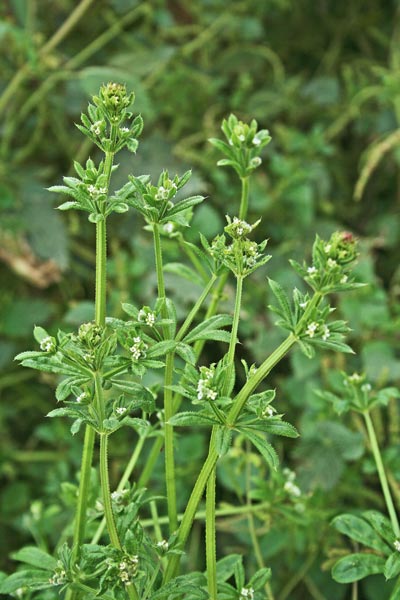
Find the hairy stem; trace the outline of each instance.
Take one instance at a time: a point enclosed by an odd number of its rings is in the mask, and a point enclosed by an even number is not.
[[[131,475],[143,448],[146,438],[145,436],[139,438],[138,443],[136,444],[134,452],[132,454],[128,464],[125,469],[120,481],[115,491],[122,491],[125,487],[126,483],[128,482]],[[106,521],[104,517],[98,527],[91,541],[92,544],[97,544],[99,541],[106,525]]]
[[[216,559],[216,465],[214,465],[207,482],[206,493],[206,516],[205,520],[206,532],[206,560],[207,578],[208,592],[211,600],[217,600],[217,582]],[[215,439],[216,429],[214,426],[210,442],[210,448],[215,446]]]
[[[174,448],[174,436],[173,427],[168,423],[174,414],[173,399],[172,391],[170,388],[173,380],[174,352],[169,352],[166,357],[166,362],[164,380],[164,410],[165,424],[164,428],[165,442],[165,469],[167,500],[169,520],[169,529],[171,534],[178,528],[177,512],[176,490],[175,471]],[[163,271],[163,264],[161,242],[158,223],[153,223],[153,233],[158,290],[158,297],[165,300],[165,287]],[[162,312],[163,319],[168,317],[165,302],[164,301]],[[164,327],[164,338],[169,338],[168,327]]]
[[[373,423],[371,418],[369,412],[363,413],[367,429],[372,451],[376,465],[383,493],[393,530],[396,538],[400,538],[400,530],[399,523],[389,486],[384,467],[381,454],[378,443]]]
[[[248,398],[276,365],[281,361],[298,339],[296,335],[290,333],[289,335],[271,355],[264,361],[239,392],[235,398],[233,405],[228,414],[227,421],[229,426],[233,428]],[[210,448],[208,456],[201,470],[192,492],[184,514],[178,531],[177,542],[183,547],[186,542],[188,536],[200,501],[209,476],[217,461],[218,457],[215,448]],[[301,332],[301,328],[307,320],[314,309],[318,305],[322,298],[321,293],[315,293],[313,297],[308,304],[304,314],[299,323],[297,331]],[[171,556],[164,577],[165,581],[168,581],[175,576],[179,566],[180,560],[180,556]]]
[[[244,220],[247,218],[248,208],[249,186],[249,177],[244,177],[242,178],[241,179],[242,187],[241,204],[240,202],[239,218]]]

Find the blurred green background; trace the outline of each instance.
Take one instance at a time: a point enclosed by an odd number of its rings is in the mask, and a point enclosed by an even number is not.
[[[4,570],[10,568],[8,553],[34,538],[42,547],[52,547],[73,512],[73,484],[79,467],[81,440],[70,438],[68,422],[43,417],[54,405],[54,377],[15,367],[12,356],[33,346],[32,327],[38,323],[54,334],[58,327],[70,329],[93,317],[94,227],[80,214],[55,212],[58,198],[44,189],[71,172],[72,160],[99,159],[97,151],[74,126],[92,94],[107,80],[121,81],[136,92],[135,111],[141,112],[146,125],[136,157],[121,153],[114,186],[124,183],[128,173],[157,175],[164,167],[180,173],[193,167],[190,192],[207,194],[208,200],[197,210],[187,237],[195,242],[201,230],[209,239],[223,228],[226,213],[234,215],[241,191],[233,174],[214,165],[220,157],[206,139],[220,136],[220,120],[234,111],[242,120],[257,119],[261,127],[269,129],[273,139],[251,184],[249,222],[263,216],[257,235],[269,238],[270,263],[247,282],[240,334],[246,340],[240,354],[250,362],[261,361],[282,337],[266,307],[272,300],[266,287],[266,273],[289,289],[299,283],[288,262],[289,257],[300,259],[310,250],[316,231],[323,237],[338,228],[353,231],[362,243],[357,276],[369,286],[337,299],[338,311],[354,328],[349,340],[358,354],[348,359],[328,353],[309,361],[296,351],[275,372],[268,387],[277,387],[279,407],[301,432],[300,440],[277,442],[283,467],[294,469],[303,494],[299,502],[284,494],[280,477],[272,480],[256,454],[250,457],[255,499],[271,500],[272,510],[257,523],[265,562],[273,568],[273,587],[278,599],[350,599],[351,589],[331,582],[329,559],[347,545],[328,523],[338,512],[384,507],[376,474],[357,419],[339,420],[313,390],[328,387],[342,369],[364,371],[373,385],[396,384],[400,378],[399,339],[400,151],[400,50],[399,3],[394,0],[252,0],[228,2],[220,0],[95,0],[3,0],[0,10],[0,455],[0,547]],[[109,314],[119,317],[121,300],[150,305],[155,291],[151,240],[139,217],[113,216],[109,236]],[[399,407],[395,399],[375,418],[395,498],[400,500]],[[245,452],[238,446],[235,458],[221,460],[218,501],[245,503]],[[207,446],[206,437],[194,432],[184,441],[179,467],[182,507]],[[226,519],[220,522],[219,554],[235,551],[246,553],[250,571],[255,566],[245,520]],[[168,273],[168,290],[182,316],[198,294],[196,287]],[[135,442],[126,432],[113,447],[113,476],[116,480]],[[381,579],[370,578],[360,586],[360,600],[386,599]],[[182,256],[176,243],[166,238],[167,258],[172,261]],[[195,526],[193,544],[202,543],[202,524]],[[230,310],[233,288],[228,286],[224,309]],[[158,490],[162,464],[151,485]],[[210,362],[216,358],[214,348],[208,348]],[[204,568],[191,559],[188,568]]]

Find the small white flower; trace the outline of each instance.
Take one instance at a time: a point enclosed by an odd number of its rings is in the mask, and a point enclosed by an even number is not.
[[[307,271],[308,273],[311,277],[316,275],[317,274],[317,270],[315,266],[311,266],[313,267],[308,267]]]
[[[351,383],[359,383],[362,379],[361,375],[359,375],[359,374],[355,372],[348,378]]]
[[[261,140],[256,136],[255,136],[252,141],[253,145],[258,146],[261,144]]]
[[[46,336],[40,343],[40,348],[42,351],[49,352],[55,349],[55,344],[53,339],[49,336]]]
[[[270,405],[269,405],[262,411],[262,415],[264,418],[271,417],[273,416],[275,412],[274,408]]]
[[[164,231],[169,234],[173,233],[175,227],[173,222],[167,222],[163,227]]]
[[[128,133],[130,131],[128,127],[122,127],[121,129],[120,127],[120,132],[123,133]]]
[[[127,567],[127,563],[124,561],[123,561],[119,563],[119,568],[122,572],[122,570],[126,570]]]
[[[340,283],[343,284],[347,283],[348,279],[348,276],[346,275],[342,275],[344,276],[340,279]]]
[[[299,303],[299,306],[303,309],[305,309],[308,303],[308,301],[304,301],[304,302]]]
[[[323,340],[325,341],[329,338],[331,334],[329,329],[327,325],[324,325],[324,329],[322,337]]]
[[[336,260],[332,259],[333,258],[328,258],[327,262],[327,266],[330,268],[334,268],[338,265],[337,264]]]
[[[328,245],[327,243],[324,247],[325,254],[326,253],[328,254],[330,251],[332,247],[332,245],[328,243]]]
[[[126,413],[127,411],[128,410],[124,407],[118,407],[116,408],[116,412],[118,415],[122,415]]]
[[[308,324],[308,325],[305,333],[311,338],[313,338],[315,334],[315,333],[319,326],[318,323],[314,322],[312,322]]]
[[[249,600],[253,600],[254,598],[254,589],[250,587],[251,588],[247,588],[243,587],[241,590],[240,595],[240,600],[245,600],[243,599]]]
[[[360,387],[362,391],[367,393],[371,391],[372,388],[371,385],[372,384],[366,383]]]
[[[291,481],[287,481],[284,485],[284,490],[290,495],[296,497],[296,498],[301,496],[301,491],[299,487]]]
[[[400,552],[400,542],[399,540],[395,540],[394,544],[393,544],[396,551]]]
[[[76,396],[76,401],[77,403],[81,403],[87,396],[86,392],[82,392],[77,398]]]
[[[167,541],[164,539],[156,543],[158,548],[164,552],[165,552],[169,549],[169,545]]]

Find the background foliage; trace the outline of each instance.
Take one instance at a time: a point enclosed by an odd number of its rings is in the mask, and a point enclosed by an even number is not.
[[[10,552],[33,537],[45,548],[55,543],[54,534],[72,513],[73,486],[79,466],[80,443],[70,438],[67,422],[42,418],[54,405],[54,377],[15,367],[12,361],[14,354],[31,346],[32,327],[38,323],[53,332],[92,318],[93,227],[78,215],[53,211],[57,199],[43,189],[60,181],[76,157],[81,161],[97,152],[73,127],[91,94],[106,80],[121,81],[136,92],[136,109],[143,114],[145,128],[138,157],[122,154],[115,184],[130,172],[157,174],[164,168],[181,173],[192,166],[191,192],[210,196],[195,215],[189,235],[194,242],[200,229],[208,238],[216,234],[240,199],[234,175],[214,165],[219,156],[206,139],[220,136],[219,122],[233,110],[243,121],[254,117],[273,135],[251,189],[249,222],[263,214],[260,236],[270,237],[268,275],[288,288],[299,283],[288,264],[288,257],[301,258],[316,234],[327,235],[336,229],[352,230],[363,242],[358,274],[369,286],[337,300],[339,314],[352,324],[350,342],[358,354],[345,359],[330,353],[308,360],[296,350],[271,378],[269,387],[276,387],[280,406],[302,433],[300,440],[287,441],[280,448],[282,466],[296,471],[301,497],[286,492],[287,471],[272,479],[260,459],[238,444],[234,461],[230,455],[220,462],[218,497],[222,509],[230,502],[248,503],[248,479],[252,480],[252,498],[270,503],[269,510],[255,518],[264,561],[273,568],[273,588],[278,598],[349,599],[351,587],[333,583],[330,574],[332,559],[348,548],[346,540],[328,524],[337,513],[371,509],[385,510],[361,423],[353,414],[339,421],[331,406],[313,392],[317,387],[330,388],[341,370],[366,372],[368,380],[379,387],[400,380],[398,327],[400,315],[399,227],[400,55],[397,1],[342,2],[303,0],[234,1],[228,5],[220,0],[92,1],[7,0],[0,9],[0,116],[1,120],[0,161],[0,398],[1,556],[6,570]],[[148,305],[156,286],[150,240],[134,217],[113,217],[110,230],[109,313],[118,316],[124,300]],[[269,302],[264,269],[249,283],[240,333],[251,341],[240,351],[249,364],[264,357],[281,337],[267,308]],[[392,399],[387,408],[373,413],[395,498],[400,501],[400,433],[398,400]],[[236,551],[244,553],[251,569],[256,567],[244,516],[221,518],[221,552]],[[182,509],[188,492],[183,482],[193,480],[207,444],[201,433],[182,439],[179,465]],[[172,272],[167,274],[168,292],[183,314],[198,292]],[[116,479],[133,445],[128,433],[121,433],[112,468]],[[383,598],[380,580],[368,579],[360,585],[360,599]],[[196,524],[192,547],[203,541],[202,523]],[[230,310],[234,292],[228,287],[225,308]],[[169,261],[178,259],[176,245],[171,242]],[[151,483],[157,491],[158,471]]]

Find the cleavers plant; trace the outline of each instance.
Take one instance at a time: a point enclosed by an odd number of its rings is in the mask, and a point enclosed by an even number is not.
[[[265,254],[267,240],[255,241],[258,222],[247,223],[250,177],[261,162],[260,152],[272,138],[253,121],[248,126],[232,115],[221,124],[226,140],[209,140],[225,157],[217,164],[234,168],[241,182],[241,200],[236,215],[228,215],[225,229],[211,241],[202,236],[198,246],[178,237],[192,263],[180,268],[204,289],[183,322],[178,324],[175,306],[167,296],[164,278],[163,238],[189,226],[193,208],[205,199],[201,196],[183,197],[181,192],[192,173],[172,176],[164,170],[155,184],[148,175],[132,176],[120,190],[111,192],[110,181],[115,168],[114,157],[123,148],[135,153],[143,126],[142,119],[129,111],[134,99],[121,84],[111,83],[103,85],[78,127],[105,156],[97,166],[90,158],[84,166],[75,162],[76,177],[64,177],[64,183],[49,190],[71,197],[58,208],[84,210],[96,228],[95,313],[93,322],[83,323],[76,332],[51,334],[36,326],[34,336],[41,349],[17,355],[23,366],[59,375],[56,399],[64,404],[47,415],[72,417],[71,433],[84,429],[82,460],[73,528],[60,533],[60,542],[53,556],[36,547],[24,547],[13,557],[26,565],[1,582],[0,593],[32,598],[49,597],[63,595],[68,600],[89,598],[149,600],[190,599],[235,600],[273,598],[270,569],[263,565],[251,577],[246,575],[239,554],[216,558],[216,480],[218,459],[229,452],[234,437],[240,436],[258,451],[273,472],[278,469],[278,456],[269,438],[275,435],[297,438],[297,430],[274,408],[275,391],[260,388],[268,375],[296,343],[308,357],[318,348],[342,352],[353,352],[343,339],[348,329],[345,322],[332,319],[327,295],[359,287],[350,271],[357,256],[356,241],[349,232],[335,232],[328,241],[316,237],[309,264],[291,263],[311,291],[295,289],[291,300],[278,282],[268,280],[277,305],[270,308],[279,316],[278,325],[288,332],[281,344],[259,366],[245,364],[242,373],[236,355],[242,306],[242,288],[255,270],[263,267],[271,257]],[[141,215],[153,238],[157,291],[153,306],[122,305],[128,320],[106,316],[107,220],[113,212],[122,213],[132,209]],[[209,428],[210,434],[209,449],[182,516],[178,517],[175,460],[176,428]],[[206,572],[180,574],[180,562],[205,490]],[[111,492],[108,460],[110,436],[123,426],[135,431],[135,446],[119,484]],[[160,534],[156,515],[165,500],[145,489],[162,447],[165,455],[165,489],[169,530],[166,540]],[[100,498],[96,503],[96,512],[88,511],[88,500],[93,491],[93,470],[96,439],[99,443]],[[218,304],[229,277],[236,281],[233,315],[218,312]],[[203,346],[209,340],[226,345],[226,352],[213,364],[202,364]],[[154,536],[141,525],[141,509],[148,505],[154,516]],[[147,458],[137,482],[132,483],[132,474],[145,445]],[[145,385],[147,373],[162,372],[161,385]]]

